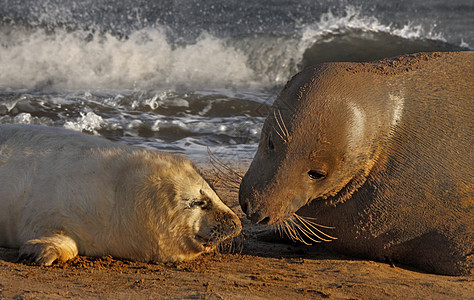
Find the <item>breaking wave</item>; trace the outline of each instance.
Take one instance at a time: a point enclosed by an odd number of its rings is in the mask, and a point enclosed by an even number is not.
[[[291,75],[307,65],[327,61],[339,61],[343,60],[360,61],[420,51],[447,51],[468,48],[467,44],[457,46],[447,43],[442,34],[426,29],[419,25],[406,25],[401,28],[382,24],[377,18],[363,16],[355,7],[348,7],[343,15],[334,14],[330,11],[322,15],[320,19],[312,24],[304,25],[292,34],[246,34],[234,36],[218,37],[203,30],[198,38],[188,42],[176,42],[169,39],[169,30],[162,26],[148,27],[136,30],[126,35],[121,35],[93,30],[57,28],[4,24],[0,31],[0,89],[7,90],[28,89],[41,90],[125,90],[174,89],[264,89],[283,84]]]

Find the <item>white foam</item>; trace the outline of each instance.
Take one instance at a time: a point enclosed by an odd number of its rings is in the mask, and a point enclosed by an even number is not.
[[[19,113],[19,114],[13,117],[8,115],[1,116],[0,119],[0,124],[26,124],[39,125],[50,126],[54,125],[54,121],[50,118],[44,116],[42,117],[33,116],[29,113]]]
[[[329,11],[321,16],[320,20],[303,28],[302,41],[306,47],[310,46],[323,37],[332,33],[343,32],[349,30],[360,30],[369,32],[378,32],[387,33],[407,39],[419,39],[421,38],[441,41],[446,42],[446,40],[441,33],[437,33],[432,29],[428,30],[424,29],[421,25],[417,25],[413,23],[406,24],[401,28],[397,28],[390,24],[386,25],[381,23],[375,16],[365,16],[361,14],[361,9],[359,9],[354,6],[348,5],[343,15],[335,14],[331,11]]]
[[[462,39],[461,40],[460,47],[467,48],[471,48],[469,44]]]
[[[88,112],[84,114],[84,113],[80,112],[80,117],[78,117],[76,121],[69,121],[65,122],[64,126],[65,128],[77,131],[81,131],[85,130],[93,133],[97,135],[97,130],[99,130],[105,123],[101,116],[98,115],[93,112]]]
[[[336,14],[330,11],[323,14],[319,20],[312,24],[304,26],[292,35],[254,35],[243,37],[219,38],[205,32],[192,43],[177,45],[169,42],[165,28],[146,28],[133,32],[126,38],[119,38],[108,33],[94,33],[78,30],[71,32],[57,28],[52,32],[37,28],[29,29],[16,27],[0,32],[0,89],[29,89],[49,87],[53,89],[70,90],[143,90],[158,89],[175,90],[183,87],[191,90],[220,89],[244,89],[257,90],[284,84],[292,74],[297,72],[306,50],[318,41],[330,42],[330,34],[357,30],[387,33],[409,39],[422,38],[444,40],[442,36],[415,24],[407,24],[399,29],[382,23],[375,17],[363,16],[361,10],[348,5],[344,14]],[[158,97],[148,103],[151,109],[156,109],[160,102]]]
[[[21,113],[14,117],[14,122],[18,124],[32,124],[32,118],[31,114],[27,113]]]
[[[70,90],[87,89],[93,90],[102,89],[147,89],[163,87],[170,88],[178,86],[193,87],[208,87],[245,86],[252,83],[256,75],[246,64],[247,56],[232,47],[224,45],[224,41],[208,34],[203,33],[196,43],[174,48],[167,40],[165,33],[161,30],[148,28],[133,33],[126,39],[120,39],[109,34],[95,34],[92,41],[88,41],[87,36],[91,33],[82,31],[68,32],[57,29],[52,35],[39,28],[30,33],[20,32],[13,32],[8,35],[0,34],[0,40],[4,43],[0,47],[0,88],[16,89],[49,86],[53,88]]]

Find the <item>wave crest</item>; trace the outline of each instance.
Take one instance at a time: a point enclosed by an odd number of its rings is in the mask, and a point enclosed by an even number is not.
[[[6,38],[0,50],[0,88],[14,88],[93,89],[145,89],[174,86],[196,87],[200,86],[213,87],[248,84],[248,78],[253,76],[253,72],[246,64],[246,56],[235,49],[225,46],[223,41],[205,33],[194,44],[176,47],[168,42],[164,31],[155,29],[143,29],[135,32],[126,38],[119,38],[108,33],[99,34],[83,31],[68,32],[64,30],[57,30],[52,34],[40,28],[31,33],[25,33],[21,36],[16,35],[16,39]]]
[[[187,43],[170,42],[166,27],[146,28],[135,31],[127,36],[116,35],[106,32],[79,30],[67,30],[63,28],[46,29],[39,27],[0,25],[0,81],[0,89],[105,90],[195,89],[261,89],[283,84],[290,76],[306,65],[329,61],[361,61],[422,51],[445,51],[462,49],[446,42],[441,34],[410,23],[400,28],[383,24],[375,17],[363,16],[360,9],[350,6],[340,15],[329,12],[322,14],[320,19],[312,24],[302,25],[294,34],[251,34],[219,38],[204,31],[195,41]]]

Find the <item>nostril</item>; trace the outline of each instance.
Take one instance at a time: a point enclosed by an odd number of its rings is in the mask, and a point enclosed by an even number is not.
[[[241,204],[241,208],[243,212],[247,215],[249,214],[248,207],[248,203],[245,202]]]
[[[236,228],[241,228],[241,224],[240,219],[236,219],[238,220],[232,220],[232,223],[234,227],[234,228],[238,229]]]
[[[270,224],[273,222],[273,219],[265,213],[257,212],[246,217],[249,219],[254,223],[257,224],[261,224],[265,225]]]
[[[257,222],[257,224],[261,224],[265,225],[269,223],[270,221],[270,217],[265,217],[265,218]]]

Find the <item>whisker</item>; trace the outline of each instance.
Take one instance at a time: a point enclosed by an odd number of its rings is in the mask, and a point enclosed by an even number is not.
[[[299,240],[293,227],[286,221],[284,221],[285,227],[284,226],[285,231],[290,238],[291,239],[294,241],[298,241]]]
[[[298,231],[298,228],[301,232],[301,228],[299,228],[298,224],[297,225],[293,219],[289,219],[289,220],[291,223],[291,225],[297,237],[297,240],[305,244],[306,245],[312,245],[306,241],[301,235]]]
[[[300,224],[296,224],[300,227],[297,228],[310,239],[313,241],[317,243],[319,243],[322,241],[329,242],[333,240],[331,239],[327,239],[323,238],[319,235],[313,231],[303,223],[300,220]],[[320,240],[315,240],[309,236],[312,235],[319,239]],[[304,226],[301,226],[302,225]]]
[[[278,130],[274,127],[272,125],[272,127],[274,130],[283,141],[287,141],[286,140],[282,135],[283,134],[280,134]]]
[[[216,251],[220,253],[225,254],[242,253],[243,249],[243,242],[244,238],[242,234],[239,234],[239,235],[233,238],[225,240],[220,243],[219,244],[217,248],[216,246]]]
[[[317,219],[318,218],[303,216],[305,217],[297,215],[302,218],[306,221],[310,222],[314,225],[318,227],[330,229],[334,229],[336,227],[327,226],[319,224],[313,222],[313,220],[316,221]]]
[[[329,235],[322,231],[318,228],[315,226],[320,226],[320,227],[334,229],[334,227],[329,227],[321,226],[320,225],[310,221],[306,220],[305,219],[305,218],[296,214],[294,214],[294,215],[303,226],[313,234],[316,236],[318,236],[321,240],[326,241],[330,241],[338,238]],[[332,240],[326,240],[320,237],[315,233],[312,231],[314,230],[330,239]]]
[[[307,245],[309,245],[301,236],[297,230],[298,227],[297,227],[292,219],[288,219],[289,226],[291,226],[291,227],[294,232],[295,237],[294,241],[298,241],[303,243]]]
[[[278,109],[274,109],[273,111],[273,115],[276,122],[278,126],[281,131],[281,135],[286,137],[285,134],[284,130],[283,129],[279,119],[278,118],[276,114],[276,110]]]
[[[277,124],[281,132],[281,134],[274,126],[273,128],[275,131],[286,144],[288,141],[287,137],[289,136],[287,134],[286,136],[284,129],[282,127],[281,123],[278,118],[276,114],[276,109],[274,109],[273,112],[274,117]]]
[[[242,177],[243,176],[233,170],[230,166],[223,162],[218,158],[214,155],[208,147],[208,154],[210,158],[210,162],[215,172],[215,176],[218,180],[215,184],[220,184],[223,188],[227,188],[233,191],[238,191]]]
[[[291,223],[292,221],[294,225],[296,229],[297,229],[305,236],[312,241],[318,243],[320,243],[321,242],[310,237],[310,236],[303,227],[302,229],[295,221],[291,219]],[[306,242],[303,237],[302,238],[300,234],[299,236],[301,237],[301,242],[302,242],[307,245],[311,245],[311,243]]]
[[[311,245],[310,241],[316,243],[326,242],[330,242],[337,239],[337,238],[327,234],[320,230],[318,227],[323,228],[333,229],[335,227],[329,227],[318,224],[312,221],[306,220],[306,217],[304,217],[294,214],[293,217],[286,220],[281,223],[276,227],[280,234],[286,234],[290,239],[294,241],[298,241],[306,245]]]
[[[283,225],[282,223],[278,223],[274,225],[276,225],[276,228],[281,238],[283,235],[283,228],[282,230]]]
[[[229,165],[225,163],[221,160],[214,154],[212,152],[208,146],[207,149],[208,154],[210,157],[211,162],[215,163],[220,166],[222,167],[233,175],[241,180],[243,176],[241,175],[237,172],[232,169]]]
[[[283,229],[285,234],[293,241],[298,241],[303,243],[307,245],[311,245],[306,242],[305,241],[298,232],[293,224],[289,222],[291,220],[286,220],[283,222],[284,226]]]
[[[288,226],[286,222],[287,221],[284,221],[280,224],[282,224],[282,227],[281,227],[283,231],[283,233],[289,237],[293,240],[293,238],[290,232],[288,232]]]
[[[284,121],[284,120],[281,114],[281,112],[278,108],[278,111],[280,118],[282,124],[285,131],[285,135],[288,139],[289,137],[289,133]]]

